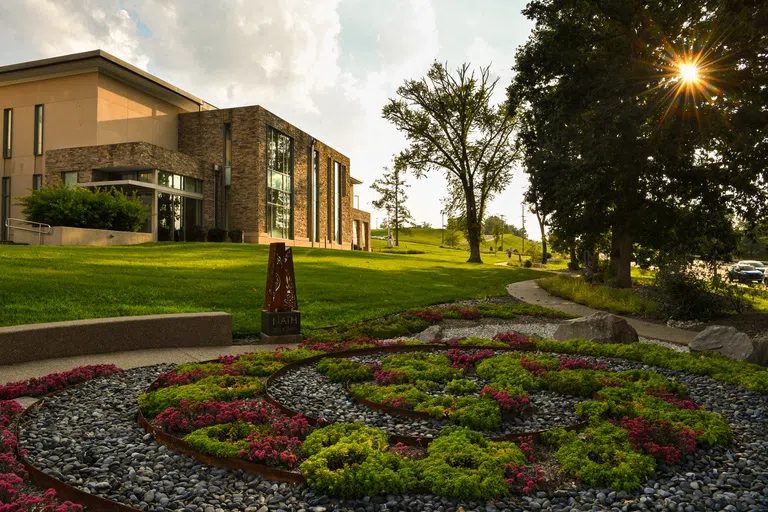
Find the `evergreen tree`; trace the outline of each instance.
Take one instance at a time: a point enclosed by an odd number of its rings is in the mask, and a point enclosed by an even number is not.
[[[409,185],[405,181],[405,167],[400,163],[396,161],[391,171],[385,166],[383,176],[375,180],[371,186],[372,189],[379,193],[379,199],[372,202],[373,206],[378,209],[388,211],[389,227],[394,230],[395,236],[395,245],[399,247],[399,232],[404,229],[406,224],[413,221],[412,215],[409,210],[405,205],[407,198],[405,190]]]

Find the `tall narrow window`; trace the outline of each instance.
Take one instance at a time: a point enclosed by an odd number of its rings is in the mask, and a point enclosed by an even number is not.
[[[2,240],[9,240],[9,229],[6,225],[6,220],[10,218],[11,194],[10,186],[11,186],[11,177],[3,177],[2,179],[1,194],[2,196],[0,212],[0,225],[2,228]]]
[[[11,158],[12,154],[12,114],[13,112],[11,108],[4,109],[3,124],[3,137],[2,146],[3,158],[7,159]]]
[[[225,223],[226,229],[228,230],[232,229],[232,193],[231,189],[232,171],[231,164],[232,156],[232,127],[231,123],[224,123],[224,179]]]
[[[327,240],[332,241],[334,237],[333,221],[334,215],[333,204],[333,162],[330,156],[327,159],[327,197],[326,201],[327,207],[327,220],[326,224],[327,228]]]
[[[316,243],[320,241],[320,200],[319,202],[320,194],[320,158],[319,151],[315,150],[313,152],[313,178],[312,199],[313,209],[312,213],[313,225],[313,239]]]
[[[42,104],[35,106],[34,141],[34,155],[38,156],[43,154],[43,117],[44,109]]]
[[[77,171],[69,171],[61,173],[62,181],[65,186],[69,188],[75,187],[78,182],[78,175]]]
[[[293,142],[290,137],[268,126],[267,131],[267,219],[269,236],[273,238],[291,239],[293,235],[292,231],[293,219],[293,198],[292,194],[293,178]]]
[[[337,245],[342,243],[342,204],[341,200],[342,190],[342,167],[340,163],[334,161],[334,183],[335,187],[334,200],[334,231]]]
[[[34,174],[33,177],[32,189],[35,190],[41,190],[42,188],[42,174]]]

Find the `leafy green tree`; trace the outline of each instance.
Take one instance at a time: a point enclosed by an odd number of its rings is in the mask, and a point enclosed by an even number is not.
[[[396,161],[392,171],[385,167],[383,176],[377,179],[372,183],[371,188],[379,193],[379,199],[373,201],[372,203],[375,208],[388,211],[389,225],[395,232],[395,245],[399,247],[399,232],[403,230],[406,224],[413,221],[411,213],[404,203],[408,197],[405,192],[405,189],[410,186],[405,181],[405,175],[406,169],[401,163]]]
[[[517,144],[525,153],[525,169],[554,230],[562,240],[575,240],[592,254],[606,234],[616,286],[631,287],[630,270],[634,244],[661,251],[687,245],[690,255],[716,256],[733,247],[732,220],[735,215],[754,220],[766,206],[765,178],[768,159],[768,113],[764,110],[768,68],[765,63],[768,41],[763,34],[768,15],[767,3],[711,0],[532,0],[523,12],[537,24],[530,38],[517,54],[514,80],[508,91],[511,106],[522,121]]]
[[[515,125],[515,119],[506,104],[495,106],[489,102],[498,80],[491,80],[489,67],[480,68],[478,75],[465,63],[452,75],[445,65],[435,62],[421,80],[407,80],[397,91],[398,98],[389,100],[383,109],[383,116],[405,134],[410,145],[400,156],[400,160],[415,172],[417,176],[423,176],[432,171],[443,171],[448,179],[449,196],[452,200],[449,211],[460,212],[467,222],[467,237],[470,249],[469,262],[481,263],[480,246],[482,239],[482,222],[488,201],[508,184],[512,176],[511,169],[517,154],[510,138]]]

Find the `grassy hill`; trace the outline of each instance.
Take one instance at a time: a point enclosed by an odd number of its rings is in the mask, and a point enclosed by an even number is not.
[[[260,331],[260,310],[263,303],[269,247],[264,245],[200,243],[162,243],[123,247],[62,247],[0,246],[0,326],[115,316],[208,311],[225,311],[233,314],[233,330],[240,333]],[[466,264],[467,252],[460,250],[440,249],[437,245],[417,244],[425,253],[409,255],[299,248],[294,249],[297,290],[303,328],[313,328],[375,318],[413,308],[458,300],[504,295],[506,284],[544,276],[540,272],[495,265],[498,261],[506,261],[506,256],[484,255],[484,265]]]
[[[409,247],[415,248],[412,244],[427,245],[439,247],[442,245],[442,230],[438,228],[410,228],[405,231],[400,233],[400,248],[405,249]],[[510,247],[519,251],[522,249],[522,238],[511,234],[504,234],[504,250]],[[532,252],[541,255],[541,244],[537,242],[526,240],[525,245],[526,254]],[[370,231],[372,236],[387,236],[387,229],[374,229]],[[381,241],[373,240],[372,247],[376,250],[386,247],[386,241]],[[468,244],[463,234],[460,234],[460,242],[457,248],[466,249]],[[481,244],[481,251],[489,251],[493,241],[487,241]]]

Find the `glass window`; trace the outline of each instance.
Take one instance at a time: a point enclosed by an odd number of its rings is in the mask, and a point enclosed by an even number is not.
[[[34,174],[33,177],[32,189],[35,190],[41,190],[42,188],[42,174]]]
[[[315,243],[320,241],[320,207],[319,203],[320,189],[320,169],[319,160],[320,158],[319,153],[316,149],[313,153],[313,180],[312,201],[313,209],[312,213],[313,223],[313,235]]]
[[[342,167],[340,163],[334,161],[334,209],[334,230],[336,243],[342,243],[342,225],[341,221],[342,215],[342,203],[341,199],[342,189]]]
[[[158,171],[158,185],[179,190],[183,190],[189,192],[202,193],[202,180],[183,176],[165,171]]]
[[[61,173],[62,181],[64,185],[71,188],[77,185],[78,181],[78,175],[77,171],[70,171]]]
[[[2,229],[2,240],[9,240],[9,229],[5,224],[6,220],[10,218],[11,194],[11,177],[3,177],[2,180],[0,193],[2,194],[2,198],[0,212],[0,225]]]
[[[292,238],[293,202],[292,192],[293,170],[292,138],[268,126],[267,133],[267,214],[269,237],[288,239]]]
[[[232,159],[232,127],[231,123],[224,123],[224,202],[225,226],[227,230],[232,229],[232,193],[231,189],[232,173],[231,163]]]
[[[11,158],[12,154],[12,109],[8,108],[4,110],[3,123],[3,135],[2,146],[3,158]]]
[[[43,154],[43,105],[36,105],[35,108],[34,139],[34,155],[38,156]]]
[[[137,179],[142,182],[149,183],[153,183],[154,181],[154,171],[139,171],[137,174]]]

